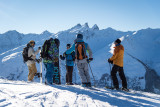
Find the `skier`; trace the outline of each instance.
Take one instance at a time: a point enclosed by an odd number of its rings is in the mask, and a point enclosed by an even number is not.
[[[60,56],[61,60],[65,60],[66,58],[66,71],[67,69],[66,76],[66,85],[73,85],[72,81],[72,77],[73,69],[75,58],[75,52],[74,51],[70,54],[66,54],[66,52],[63,53],[63,57],[61,54]],[[67,51],[71,46],[71,44],[67,44]]]
[[[110,63],[113,63],[113,66],[111,71],[111,75],[113,82],[114,87],[113,88],[117,90],[119,89],[119,85],[118,80],[116,75],[118,70],[120,78],[122,81],[122,90],[128,91],[127,87],[127,83],[123,68],[123,60],[124,52],[124,48],[121,44],[121,40],[119,39],[118,39],[114,42],[115,46],[114,52],[112,57],[108,59],[109,64]]]
[[[28,49],[28,57],[27,55],[28,58],[26,62],[27,65],[29,70],[28,79],[28,81],[33,81],[35,74],[36,76],[37,71],[36,64],[35,59],[36,61],[36,55],[40,52],[41,48],[42,47],[38,47],[38,50],[37,51],[33,51],[35,50],[33,49],[35,45],[35,41],[31,40],[27,45]]]
[[[77,34],[77,38],[74,42],[74,43],[71,48],[66,51],[66,54],[71,54],[74,50],[75,52],[75,62],[77,63],[78,71],[79,69],[79,74],[81,78],[83,88],[84,87],[91,87],[91,83],[88,67],[88,63],[86,51],[87,52],[89,53],[89,61],[92,61],[93,60],[92,56],[92,52],[88,44],[83,41],[83,35],[81,34]]]
[[[49,38],[51,39],[45,41],[42,47],[41,57],[43,58],[43,62],[46,69],[45,82],[45,84],[52,85],[53,83],[54,67],[54,62],[58,61],[58,56],[59,56],[56,52],[56,48],[59,48],[59,45],[60,43],[58,39]]]

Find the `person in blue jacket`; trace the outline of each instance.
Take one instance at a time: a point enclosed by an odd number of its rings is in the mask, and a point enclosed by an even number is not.
[[[65,60],[66,58],[66,71],[67,69],[66,74],[66,85],[73,85],[72,80],[73,69],[75,58],[75,52],[73,51],[72,53],[68,54],[67,55],[65,51],[63,54],[63,55],[64,56],[60,55],[61,60]],[[67,44],[67,51],[71,46],[71,44]]]
[[[83,41],[83,35],[81,34],[77,34],[77,38],[74,42],[74,43],[71,48],[66,51],[66,54],[71,54],[74,50],[75,52],[75,61],[77,64],[78,69],[80,77],[82,82],[82,86],[85,87],[91,87],[91,82],[89,72],[88,65],[88,61],[92,61],[93,60],[92,53],[92,52],[88,44]],[[88,59],[87,53],[88,51],[89,57]]]

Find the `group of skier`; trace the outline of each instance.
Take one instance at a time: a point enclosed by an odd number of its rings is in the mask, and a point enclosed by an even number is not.
[[[35,42],[33,40],[28,43],[26,49],[24,47],[23,54],[23,58],[27,60],[24,60],[27,64],[29,71],[28,77],[28,81],[33,81],[34,76],[36,75],[41,76],[37,71],[36,66],[36,62],[41,62],[43,58],[43,62],[46,70],[45,80],[45,84],[51,84],[55,83],[57,84],[61,84],[60,81],[59,62],[59,57],[60,57],[61,60],[66,60],[66,85],[73,85],[72,80],[73,68],[75,63],[76,63],[79,73],[82,82],[82,86],[85,87],[91,87],[91,79],[89,74],[88,63],[93,60],[92,52],[88,44],[83,41],[83,35],[81,34],[77,34],[77,38],[74,41],[74,43],[71,47],[71,44],[67,44],[66,48],[68,49],[63,53],[64,54],[59,56],[59,55],[59,51],[60,41],[57,39],[50,38],[49,40],[46,40],[42,47],[38,47],[38,51],[34,51]],[[121,41],[122,40],[118,39],[114,42],[115,46],[114,52],[112,57],[108,59],[109,64],[110,63],[114,65],[113,66],[111,72],[111,76],[113,81],[114,89],[119,89],[119,85],[118,80],[116,76],[117,72],[119,72],[120,79],[122,80],[122,90],[128,90],[127,87],[126,77],[125,77],[123,69],[123,64],[124,48],[121,44]],[[40,52],[40,59],[36,59],[36,55]],[[88,58],[87,53],[87,51],[89,56]],[[25,50],[26,51],[26,55],[25,52]]]

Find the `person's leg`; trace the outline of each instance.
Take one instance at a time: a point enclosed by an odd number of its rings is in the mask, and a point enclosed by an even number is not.
[[[119,88],[119,85],[118,80],[116,75],[118,70],[118,66],[114,65],[112,68],[111,75],[113,82],[114,88]]]
[[[68,69],[69,82],[71,85],[72,83],[72,76],[73,70],[73,66],[69,66]]]
[[[91,81],[89,71],[88,67],[88,63],[84,63],[84,70],[85,72],[84,73],[86,77],[87,81],[87,86],[90,87],[91,87]]]
[[[32,69],[31,65],[29,66],[28,67],[29,72],[28,75],[28,81],[33,81],[31,79]]]
[[[37,72],[36,63],[34,63],[32,67],[33,69],[34,76],[33,75],[33,79],[35,75]]]
[[[28,65],[29,72],[28,77],[28,81],[33,81],[34,77],[37,72],[37,69],[35,63],[33,65],[32,63],[29,67]]]
[[[123,67],[120,67],[119,70],[119,74],[120,78],[122,81],[122,86],[123,88],[127,88],[127,83],[126,78],[124,72]]]
[[[66,82],[68,85],[69,81],[69,68],[70,67],[66,66]]]
[[[84,69],[84,64],[82,63],[77,63],[77,65],[79,73],[82,83],[83,85],[83,83],[87,83],[88,82],[86,77],[84,73],[85,72]]]

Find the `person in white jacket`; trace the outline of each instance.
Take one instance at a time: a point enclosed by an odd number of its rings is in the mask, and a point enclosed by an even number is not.
[[[36,55],[40,52],[41,48],[42,47],[37,48],[39,49],[35,51],[34,49],[35,43],[35,41],[31,40],[27,45],[29,46],[28,53],[28,57],[32,58],[26,62],[27,65],[29,70],[28,79],[28,81],[33,81],[34,77],[37,72],[36,64],[35,59],[36,61]]]

